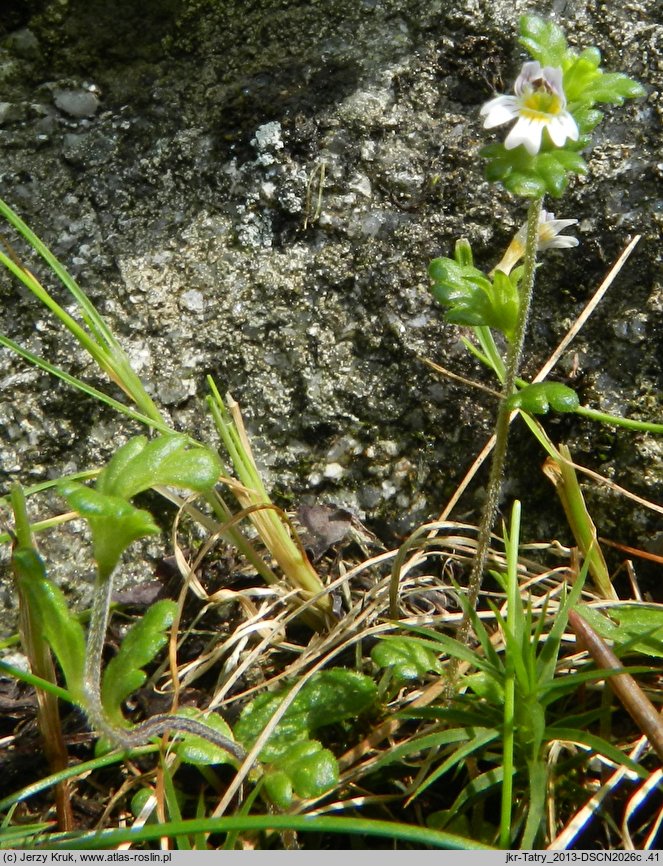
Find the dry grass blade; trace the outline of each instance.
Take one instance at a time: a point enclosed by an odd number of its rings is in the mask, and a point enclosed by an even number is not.
[[[646,804],[651,794],[659,788],[663,779],[663,770],[658,769],[649,777],[630,799],[626,807],[622,823],[622,835],[625,841],[625,849],[630,850],[636,850],[629,827],[629,823],[637,811]],[[663,807],[660,807],[642,848],[647,851],[656,843],[656,839],[663,823]]]
[[[579,547],[583,554],[589,561],[589,569],[596,587],[604,598],[616,600],[618,597],[611,582],[608,568],[600,548],[597,543],[597,531],[586,506],[574,469],[570,464],[571,460],[570,452],[566,445],[561,444],[558,449],[566,461],[562,462],[548,458],[543,467],[543,472],[552,483],[563,506],[568,523]]]
[[[57,697],[37,688],[37,716],[44,749],[51,773],[57,773],[67,768],[70,759],[64,741]],[[29,659],[32,673],[49,682],[58,683],[50,650],[38,636],[41,630],[39,624],[33,621],[27,600],[24,598],[20,606],[19,623],[22,644]],[[75,825],[71,805],[71,782],[65,781],[57,784],[55,788],[56,807],[59,829],[63,831],[73,830]]]
[[[587,830],[589,823],[599,815],[603,804],[610,796],[614,794],[621,783],[625,780],[631,778],[631,773],[623,766],[619,766],[608,780],[594,793],[586,804],[574,814],[572,818],[548,846],[548,850],[567,850],[581,833]],[[642,737],[627,756],[636,763],[647,749],[647,738]]]
[[[223,400],[213,380],[208,377],[211,395],[208,402],[216,427],[231,461],[237,480],[227,478],[223,481],[231,490],[241,507],[246,510],[250,519],[266,547],[291,585],[299,588],[305,598],[316,597],[316,605],[308,607],[306,616],[313,629],[324,631],[333,621],[331,600],[324,591],[324,586],[307,556],[297,534],[284,513],[272,503],[267,493],[253,455],[239,406],[229,393]]]
[[[636,235],[626,246],[590,300],[562,340],[532,381],[539,382],[543,381],[556,364],[566,349],[584,326],[597,307],[623,267],[641,238],[641,235]]]

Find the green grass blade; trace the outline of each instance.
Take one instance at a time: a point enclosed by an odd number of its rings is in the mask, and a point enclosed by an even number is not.
[[[69,374],[29,351],[5,336],[0,334],[0,346],[4,346],[25,359],[35,366],[55,376],[75,388],[138,422],[167,434],[174,431],[164,422],[135,410]]]
[[[442,775],[459,764],[461,761],[479,751],[485,746],[499,739],[501,733],[493,729],[485,729],[474,736],[456,750],[421,783],[412,796],[413,798],[418,796]]]
[[[41,257],[48,265],[75,299],[82,311],[86,322],[93,332],[96,338],[100,339],[110,347],[116,347],[117,343],[112,333],[87,296],[74,279],[45,244],[13,210],[7,203],[0,199],[0,213]]]
[[[164,784],[164,792],[168,814],[175,822],[182,822],[182,816],[179,804],[176,790],[170,768],[162,755],[161,762],[162,775]],[[179,850],[192,850],[192,846],[188,835],[182,834],[177,837],[177,846]]]
[[[507,645],[504,678],[503,737],[503,782],[501,796],[499,847],[503,849],[509,848],[512,836],[511,818],[512,814],[515,736],[515,703],[516,687],[515,664],[516,658]],[[520,502],[515,501],[513,506],[510,533],[504,532],[507,564],[507,621],[502,625],[505,638],[512,636],[517,639],[522,629],[522,602],[518,589],[518,557],[521,509]]]
[[[551,629],[537,659],[537,676],[540,687],[544,689],[554,678],[558,655],[562,637],[568,621],[568,611],[579,601],[590,565],[590,560],[586,559],[571,588],[565,598],[555,618]]]
[[[546,740],[563,740],[583,745],[598,755],[602,755],[619,765],[623,766],[635,773],[642,779],[649,779],[649,774],[645,768],[638,765],[626,755],[603,738],[585,731],[575,728],[571,728],[561,725],[553,724],[546,729]]]
[[[121,762],[127,753],[119,751],[114,751],[103,756],[68,768],[60,772],[52,774],[39,780],[0,800],[0,812],[6,811],[17,803],[22,802],[66,780],[78,777],[82,777],[96,770]],[[131,750],[131,757],[136,758],[156,752],[161,748],[157,745],[148,745]]]
[[[96,849],[112,848],[125,842],[136,843],[153,841],[165,836],[172,838],[185,834],[190,836],[197,833],[212,833],[276,831],[286,831],[326,833],[386,838],[392,841],[449,850],[495,850],[488,846],[457,835],[404,823],[366,819],[317,815],[309,817],[290,815],[254,815],[244,816],[185,820],[181,822],[168,822],[155,826],[146,826],[135,830],[129,829],[110,830],[93,833],[64,834],[51,837],[47,847],[55,847],[59,850]]]
[[[520,848],[529,850],[534,848],[537,837],[541,832],[542,826],[545,826],[545,808],[547,788],[547,772],[545,763],[538,759],[528,761],[529,791],[529,800],[527,816]]]
[[[461,742],[466,742],[470,736],[467,730],[459,728],[441,731],[414,738],[385,752],[371,767],[371,771],[374,772],[382,767],[390,765],[411,754],[429,749],[436,749]]]
[[[70,692],[65,689],[60,687],[29,672],[21,670],[3,661],[0,661],[0,672],[5,673],[26,684],[42,690],[72,704],[76,704]]]

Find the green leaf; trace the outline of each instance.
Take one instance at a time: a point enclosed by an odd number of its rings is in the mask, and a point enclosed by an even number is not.
[[[522,275],[522,271],[514,272],[509,276],[497,270],[494,274],[492,289],[489,296],[490,308],[490,321],[486,322],[489,326],[499,330],[506,336],[508,340],[512,341],[517,323],[519,307],[518,277]]]
[[[64,674],[68,690],[79,705],[83,703],[83,685],[85,661],[85,639],[82,626],[69,611],[64,594],[47,576],[43,562],[33,548],[16,548],[12,556],[12,564],[21,592],[29,605],[37,612],[42,625],[44,635],[57,659]]]
[[[249,749],[266,726],[284,699],[286,692],[281,690],[275,694],[266,693],[255,698],[243,711],[234,729],[236,739]],[[307,712],[297,711],[292,705],[277,725],[269,740],[260,753],[260,759],[264,761],[273,761],[286,752],[291,743],[306,740],[309,732],[308,717]]]
[[[406,637],[387,637],[381,637],[371,652],[371,659],[379,668],[391,668],[395,679],[401,682],[423,678],[430,671],[441,673],[442,667],[435,653],[416,638]]]
[[[577,151],[571,150],[560,149],[549,154],[564,168],[570,173],[582,174],[586,174],[588,169],[587,165],[581,155]]]
[[[468,293],[490,285],[489,281],[484,273],[471,265],[461,265],[456,260],[445,257],[433,259],[429,266],[429,276],[434,283],[447,291],[451,297],[461,297]]]
[[[149,442],[143,437],[136,437],[117,452],[100,475],[97,485],[99,491],[129,500],[138,493],[157,485],[172,485],[203,493],[213,487],[222,471],[219,457],[211,450],[197,446],[191,447],[186,436],[179,435],[157,437]]]
[[[318,672],[303,686],[278,724],[260,754],[261,761],[271,764],[265,775],[265,786],[273,802],[281,808],[288,808],[294,795],[305,798],[319,796],[337,784],[339,776],[337,762],[333,755],[309,735],[319,728],[355,718],[373,704],[377,695],[377,689],[372,679],[352,671],[340,668]],[[252,746],[290,690],[285,689],[276,693],[259,696],[245,708],[235,728],[235,738],[248,748]]]
[[[477,672],[463,676],[463,685],[466,686],[480,698],[497,707],[502,707],[504,703],[504,691],[503,682],[492,674],[488,674],[484,672]]]
[[[447,308],[446,319],[449,323],[470,326],[487,326],[501,331],[511,340],[517,319],[519,305],[518,278],[522,271],[515,271],[509,276],[499,271],[494,274],[492,282],[485,274],[469,264],[460,265],[458,260],[468,261],[467,251],[456,246],[456,260],[448,258],[437,258],[430,263],[429,273],[433,282],[431,292],[438,302]]]
[[[601,79],[597,84],[595,91],[595,95],[596,101],[603,102],[608,102],[617,105],[621,105],[625,99],[640,98],[646,96],[646,90],[641,84],[622,73],[604,73]]]
[[[622,73],[605,73],[599,70],[591,79],[586,80],[584,90],[574,98],[590,106],[597,102],[606,103],[616,105],[622,105],[625,100],[631,98],[638,98],[647,94],[644,88],[637,82]]]
[[[545,178],[541,177],[534,172],[512,171],[503,180],[505,188],[514,194],[527,198],[537,198],[542,196],[548,191],[552,196],[556,193],[547,189]]]
[[[272,802],[279,808],[285,810],[292,804],[293,798],[293,788],[292,781],[286,772],[278,769],[274,769],[266,774],[264,783],[266,792]]]
[[[108,495],[122,495],[121,491],[122,477],[135,458],[143,451],[148,441],[146,436],[136,436],[129,440],[116,451],[102,471],[98,475],[95,486],[97,491]]]
[[[610,607],[606,614],[585,606],[578,607],[581,614],[599,635],[621,645],[628,645],[628,650],[653,657],[663,658],[663,609],[642,604]]]
[[[375,702],[378,690],[372,679],[356,672],[338,668],[319,672],[309,680],[297,695],[270,737],[259,758],[264,761],[275,761],[286,753],[295,743],[310,739],[310,734],[322,727],[357,717]],[[244,709],[235,727],[235,738],[249,749],[262,732],[290,690],[284,689],[277,692],[260,695]]]
[[[553,22],[545,20],[537,16],[522,16],[520,20],[520,28],[521,36],[519,41],[526,49],[534,59],[539,61],[542,66],[550,66],[555,67],[562,66],[568,50],[568,45],[563,30]]]
[[[127,501],[140,492],[156,485],[173,485],[199,491],[208,490],[215,484],[221,471],[221,462],[214,452],[201,447],[189,447],[186,436],[168,435],[149,441],[144,437],[135,437],[118,450],[98,478],[95,490],[74,482],[65,482],[59,489],[72,508],[88,521],[92,534],[95,559],[102,579],[109,577],[123,552],[132,542],[159,531],[150,514],[134,507]]]
[[[574,412],[580,404],[579,399],[575,391],[562,383],[550,382],[542,382],[528,385],[515,393],[508,398],[508,404],[511,409],[520,409],[531,414],[547,414],[551,408],[558,412]]]
[[[277,807],[284,809],[291,805],[294,793],[301,798],[311,798],[321,796],[339,783],[339,771],[337,761],[332,753],[315,740],[307,740],[292,747],[279,761],[276,767],[265,774],[265,787],[270,797]]]
[[[456,241],[454,252],[455,261],[462,267],[473,267],[473,256],[470,243],[467,239],[462,238]]]
[[[142,686],[147,677],[142,668],[151,662],[167,641],[166,631],[173,623],[177,610],[177,604],[169,599],[157,602],[149,608],[143,617],[130,628],[121,644],[117,654],[107,665],[103,677],[101,690],[102,702],[109,720],[116,727],[128,725],[121,710],[122,702],[133,692]]]
[[[568,172],[562,163],[557,159],[556,153],[541,153],[536,161],[536,171],[545,184],[547,191],[555,197],[560,197],[566,188],[568,181]]]
[[[602,73],[598,66],[600,62],[600,52],[598,52],[598,63],[596,63],[597,56],[588,52],[583,52],[583,54],[567,62],[563,77],[563,86],[565,95],[569,104],[577,102],[583,103],[590,103],[594,101],[590,95],[590,91],[601,78]]]
[[[377,687],[372,679],[360,673],[342,668],[333,668],[318,673],[311,678],[294,701],[295,705],[308,713],[310,730],[315,731],[322,727],[356,717],[373,705],[377,696]]]
[[[199,766],[219,764],[234,764],[234,759],[227,751],[199,736],[184,732],[178,732],[173,748],[182,761]],[[216,713],[204,713],[193,707],[183,707],[175,715],[195,719],[220,733],[229,739],[234,739],[232,730],[222,717]]]
[[[139,789],[130,801],[130,809],[134,817],[138,816],[149,800],[154,794],[151,788],[145,787]],[[146,820],[146,824],[155,824],[160,823],[157,810],[153,809]]]
[[[453,307],[446,315],[446,320],[449,324],[478,327],[486,324],[486,315],[468,305],[462,302],[460,302]]]
[[[72,509],[76,511],[88,522],[92,536],[94,557],[97,563],[99,574],[102,579],[108,578],[116,566],[124,550],[133,542],[148,535],[158,533],[159,529],[147,511],[137,509],[123,498],[105,494],[74,481],[68,481],[58,487]]]

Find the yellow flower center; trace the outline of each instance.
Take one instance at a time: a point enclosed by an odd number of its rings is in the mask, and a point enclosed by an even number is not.
[[[530,93],[525,95],[522,104],[522,114],[533,119],[543,119],[547,116],[554,116],[560,114],[563,109],[562,101],[556,93],[541,89],[542,90],[534,90]]]

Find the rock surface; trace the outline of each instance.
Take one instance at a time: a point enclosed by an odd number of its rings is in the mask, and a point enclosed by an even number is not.
[[[142,378],[178,427],[202,437],[213,435],[203,407],[206,373],[241,404],[268,485],[286,506],[317,500],[351,508],[390,540],[440,512],[489,434],[495,407],[490,398],[440,378],[419,360],[424,355],[466,376],[489,381],[459,343],[460,330],[445,324],[427,289],[426,265],[433,256],[449,254],[457,236],[469,237],[479,265],[494,265],[525,214],[521,204],[483,181],[478,149],[489,139],[478,120],[479,105],[512,82],[523,56],[517,42],[517,17],[525,12],[556,16],[574,45],[599,45],[607,68],[626,72],[646,85],[648,97],[609,113],[588,156],[590,171],[553,210],[578,220],[579,249],[549,254],[539,274],[526,370],[534,373],[557,344],[628,240],[638,232],[643,239],[598,311],[561,361],[556,376],[578,388],[583,404],[660,421],[663,289],[661,280],[663,31],[654,0],[635,0],[624,10],[597,2],[504,2],[500,0],[330,0],[326,2],[162,0],[136,4],[127,0],[9,0],[0,35],[0,195],[14,207],[75,275],[121,339]],[[0,458],[4,480],[30,484],[102,463],[135,427],[0,350]],[[576,458],[642,496],[659,499],[663,486],[663,446],[652,437],[614,431],[567,417],[545,422],[554,439],[567,439]],[[4,278],[1,331],[98,387],[107,387],[38,304]],[[505,494],[523,499],[529,537],[570,539],[562,515],[539,472],[542,454],[522,430],[515,430]],[[601,533],[625,544],[663,549],[661,517],[593,486],[586,492]],[[85,566],[68,564],[63,551],[72,541],[46,540],[56,577],[79,593]],[[479,476],[456,513],[476,521],[484,478]],[[0,606],[13,604],[6,584]]]

